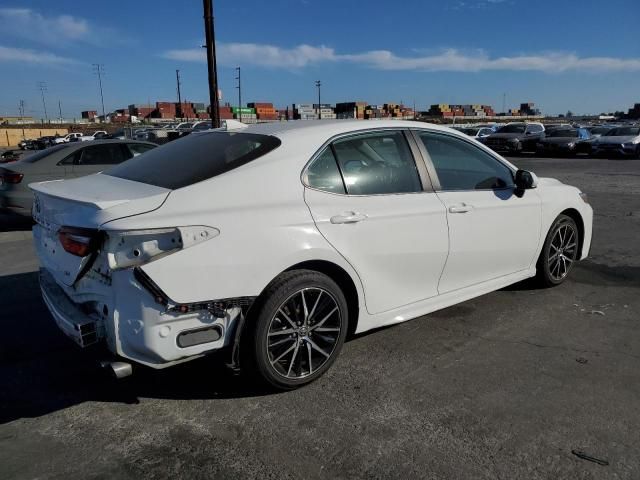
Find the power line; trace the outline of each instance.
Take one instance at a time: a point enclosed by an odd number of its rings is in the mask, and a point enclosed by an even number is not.
[[[48,120],[49,122],[46,106],[46,102],[44,92],[47,91],[47,86],[46,82],[40,81],[37,83],[37,87],[40,89],[43,104],[45,119],[48,124]]]
[[[102,64],[96,63],[92,64],[94,71],[98,78],[100,92],[102,111],[103,122],[104,120],[106,123],[106,117],[104,104],[103,91],[102,82],[101,78],[104,73],[104,65]]]
[[[179,117],[182,118],[182,112],[181,91],[181,84],[180,80],[179,69],[176,69],[176,79],[177,87],[178,105],[178,109]]]
[[[322,81],[319,80],[315,81],[315,86],[317,87],[318,91],[318,118],[320,121],[321,117],[321,82]]]
[[[240,121],[242,122],[242,102],[241,97],[242,99],[241,92],[241,68],[239,65],[237,68],[236,66],[237,75],[236,79],[238,83],[236,87],[238,90],[238,113]]]

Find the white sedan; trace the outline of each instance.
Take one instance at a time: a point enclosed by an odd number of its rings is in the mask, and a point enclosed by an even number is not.
[[[358,333],[415,318],[535,276],[545,287],[563,283],[576,261],[586,257],[590,249],[593,213],[584,194],[574,187],[521,170],[468,136],[447,128],[417,122],[344,120],[277,123],[196,133],[153,150],[102,173],[83,178],[34,184],[34,243],[42,265],[40,279],[44,299],[59,327],[81,346],[101,342],[120,359],[116,374],[129,374],[132,362],[162,368],[226,348],[233,367],[249,366],[276,388],[291,389],[319,378],[335,360],[348,333]]]

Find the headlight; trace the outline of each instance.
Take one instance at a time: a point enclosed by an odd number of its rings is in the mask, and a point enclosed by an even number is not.
[[[215,237],[221,233],[216,228],[203,226],[191,226],[187,227],[181,227],[158,229],[117,231],[106,231],[107,238],[105,245],[109,267],[113,270],[128,268],[142,265],[161,258],[170,254],[197,244]]]
[[[572,149],[575,148],[575,144],[576,146],[575,142],[571,142],[567,144],[568,148]]]
[[[627,142],[622,145],[624,149],[625,148],[633,148],[637,145],[636,144],[635,142]]]
[[[511,143],[517,143],[521,140],[518,138],[513,138],[508,141]]]

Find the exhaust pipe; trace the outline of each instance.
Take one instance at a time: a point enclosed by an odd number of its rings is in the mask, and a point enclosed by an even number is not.
[[[127,377],[132,375],[132,366],[130,363],[118,361],[102,361],[100,365],[103,368],[109,371],[109,372],[114,378],[119,379]]]

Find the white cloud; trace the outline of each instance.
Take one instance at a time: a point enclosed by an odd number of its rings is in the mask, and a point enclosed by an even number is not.
[[[28,63],[33,64],[46,65],[50,66],[55,65],[59,66],[64,65],[69,65],[78,63],[77,61],[69,58],[59,56],[53,53],[37,51],[28,49],[16,48],[0,46],[0,63],[13,62]]]
[[[266,67],[297,68],[329,62],[335,63],[339,62],[363,65],[372,68],[382,70],[449,71],[466,72],[495,71],[537,71],[549,73],[557,73],[569,71],[599,72],[628,71],[640,71],[640,58],[590,57],[581,57],[572,53],[554,52],[512,56],[492,57],[482,50],[464,52],[454,49],[449,49],[436,53],[408,56],[400,56],[388,50],[377,50],[346,54],[338,54],[331,47],[321,46],[300,45],[292,48],[284,48],[271,45],[247,43],[217,43],[218,62],[223,65],[254,65]],[[161,55],[171,60],[204,62],[206,58],[204,48],[195,49],[169,50]]]
[[[59,14],[47,16],[28,8],[0,8],[0,30],[4,38],[16,37],[26,39],[32,42],[50,45],[64,46],[76,42],[81,42],[96,45],[103,44],[105,39],[109,39],[110,43],[114,42],[121,43],[126,40],[124,35],[118,34],[113,30],[95,25],[83,18],[66,14]]]
[[[269,45],[246,43],[218,43],[216,47],[217,63],[228,65],[249,64],[270,67],[280,67],[284,68],[303,67],[317,62],[337,60],[333,49],[322,46],[316,47],[303,44],[290,49]],[[194,48],[196,49],[170,50],[162,54],[165,58],[184,61],[206,61],[205,48]]]

